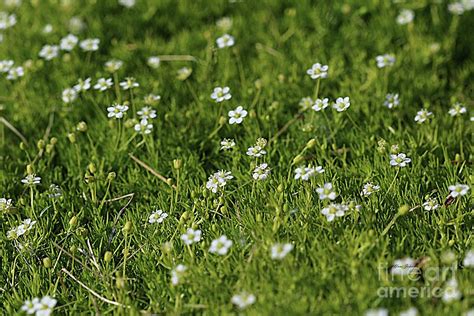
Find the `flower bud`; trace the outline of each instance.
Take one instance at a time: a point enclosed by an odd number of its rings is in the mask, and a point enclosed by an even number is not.
[[[304,161],[304,157],[301,155],[297,155],[293,160],[293,164],[298,164]]]
[[[127,234],[131,232],[132,230],[132,223],[131,221],[127,221],[124,226],[122,230],[124,234]]]
[[[113,256],[112,252],[108,251],[104,254],[104,261],[108,263],[109,262],[111,261]]]
[[[32,165],[30,164],[28,164],[26,170],[27,168],[27,174],[30,175],[34,174],[34,170]]]
[[[21,141],[19,146],[21,150],[25,150],[26,149],[26,145],[22,142]]]
[[[116,177],[116,173],[114,172],[110,172],[109,174],[108,172],[107,180],[109,181],[113,181]]]
[[[50,140],[50,144],[54,146],[57,142],[58,141],[56,137],[52,137]]]
[[[88,127],[87,128],[87,123],[83,121],[82,121],[78,123],[76,127],[76,130],[82,132],[86,132]]]
[[[74,216],[70,219],[69,224],[72,228],[73,227],[76,226],[78,221],[77,216]]]
[[[316,139],[312,138],[314,139],[309,140],[306,145],[306,148],[311,149],[309,148],[313,148],[316,144]]]
[[[37,147],[40,151],[41,150],[45,147],[45,141],[42,139],[40,139],[37,143]]]
[[[182,166],[182,160],[180,159],[174,159],[173,162],[173,167],[177,170],[181,168]]]
[[[89,163],[88,168],[88,169],[91,174],[95,174],[97,170],[96,171],[96,167],[94,163]]]
[[[54,147],[55,146],[51,144],[47,144],[46,146],[46,150],[45,148],[47,154],[49,154],[53,151]]]
[[[171,186],[173,185],[173,179],[169,178],[166,180],[166,183]]]
[[[227,118],[223,116],[222,115],[219,119],[219,125],[223,125],[226,124],[227,120]]]
[[[67,136],[70,142],[74,144],[76,142],[76,138],[74,133],[69,133]]]
[[[398,209],[398,213],[401,215],[404,215],[408,213],[410,209],[408,205],[403,205]]]
[[[44,259],[43,257],[43,266],[46,268],[51,268],[52,263],[50,258],[49,257],[45,257]]]

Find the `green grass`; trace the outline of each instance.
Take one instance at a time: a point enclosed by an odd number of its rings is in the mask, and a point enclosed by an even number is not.
[[[472,191],[444,207],[449,186],[458,183],[472,185],[472,113],[474,61],[472,10],[458,16],[447,11],[447,2],[421,1],[394,4],[389,1],[204,1],[140,0],[130,10],[112,1],[24,1],[19,8],[3,8],[17,15],[17,25],[3,31],[0,60],[10,59],[25,67],[25,76],[13,81],[0,77],[0,197],[13,199],[14,208],[0,214],[0,312],[6,315],[19,313],[24,301],[47,295],[58,299],[54,314],[204,314],[213,315],[241,313],[230,301],[233,295],[246,291],[255,295],[256,302],[241,312],[250,315],[296,315],[363,314],[371,308],[387,308],[392,315],[413,306],[423,315],[460,315],[474,307],[474,270],[461,264],[467,252],[474,248],[473,231]],[[48,62],[37,55],[44,44],[57,44],[67,33],[71,17],[80,17],[86,25],[78,39],[100,38],[100,50],[88,54],[77,47]],[[318,97],[350,97],[351,107],[340,114],[329,106],[324,112],[300,111],[300,98],[314,96],[317,84],[305,72],[315,62],[329,65],[329,77],[320,81]],[[457,279],[462,297],[448,304],[439,297],[379,297],[380,287],[443,288],[452,275]],[[140,85],[132,93],[113,87],[105,92],[87,90],[69,105],[61,100],[62,91],[90,76],[93,86],[99,77],[114,78],[114,86],[127,77],[134,77]],[[433,279],[401,280],[388,272],[395,260],[405,257],[419,259],[422,271],[447,268],[448,264],[443,258],[451,251],[455,257],[451,270]],[[330,181],[338,194],[337,203],[353,201],[362,206],[329,223],[321,211],[329,202],[319,200],[316,188]],[[162,96],[159,103],[151,106],[157,111],[151,135],[135,134],[132,122],[150,92]],[[233,177],[219,194],[206,189],[207,178],[218,170],[231,170]],[[210,242],[224,234],[234,242],[226,257],[209,253]],[[294,180],[294,170],[300,165],[322,166],[326,171],[306,181]],[[413,161],[405,168],[390,167],[390,150],[394,144]],[[275,242],[291,242],[295,248],[282,260],[271,260],[270,249]],[[9,240],[6,233],[28,217],[38,222],[17,240]],[[107,106],[127,101],[130,107],[124,120],[107,119]],[[191,55],[195,60],[162,61],[156,70],[147,65],[148,56]],[[265,156],[256,160],[245,153],[260,138],[270,139]],[[186,247],[180,238],[189,226],[202,230],[201,242]],[[217,104],[209,97],[216,86],[230,86],[233,99]],[[227,113],[241,104],[249,113],[241,125],[229,125]],[[264,161],[272,169],[267,181],[253,181],[251,170]],[[180,263],[189,268],[178,287],[171,284],[171,270]],[[395,22],[401,8],[415,10],[414,23],[400,25]],[[392,53],[397,59],[393,67],[378,69],[375,56]],[[235,37],[235,46],[217,50],[216,39],[227,32]],[[113,58],[123,60],[123,66],[114,76],[105,71],[104,63]],[[388,92],[400,94],[400,105],[392,110],[382,105]],[[169,214],[162,224],[148,224],[148,216],[158,208]],[[41,177],[41,184],[30,188],[20,182],[30,171]],[[379,191],[365,198],[359,194],[367,181],[381,186]],[[426,107],[434,116],[422,125],[414,121],[415,114]],[[456,101],[468,108],[466,113],[452,118],[447,112]],[[430,195],[442,206],[429,212],[420,207]],[[230,151],[220,151],[220,140],[233,137],[237,145]],[[233,24],[226,32],[215,25],[221,17],[231,17]],[[60,186],[63,195],[55,199],[48,197],[50,184]],[[184,81],[176,78],[181,67],[192,68],[192,75]],[[87,123],[86,132],[77,131],[78,122]],[[41,32],[47,23],[54,27],[50,34]],[[103,259],[108,250],[113,254],[110,261]],[[296,117],[285,131],[283,126]],[[180,169],[172,161],[181,160]],[[123,229],[129,221],[131,229]]]

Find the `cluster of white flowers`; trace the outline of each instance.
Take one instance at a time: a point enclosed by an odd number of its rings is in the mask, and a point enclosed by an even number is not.
[[[36,221],[34,221],[28,218],[28,219],[23,220],[23,222],[18,226],[11,229],[7,232],[7,238],[10,240],[14,240],[18,238],[26,233],[31,230],[36,223]]]
[[[2,198],[0,198],[0,212],[6,212],[13,208],[13,204],[12,199]]]
[[[113,104],[112,106],[108,107],[107,108],[108,114],[108,118],[112,118],[119,119],[123,118],[129,108],[127,105]]]
[[[300,179],[304,181],[308,181],[309,179],[317,174],[325,173],[323,172],[325,171],[322,166],[313,167],[311,166],[302,166],[295,169],[295,178],[296,180]]]
[[[294,248],[293,244],[289,243],[277,243],[271,246],[271,259],[276,260],[281,260],[287,256],[293,249]]]
[[[474,8],[474,1],[472,0],[460,0],[462,1],[453,2],[448,4],[448,10],[453,14],[457,15],[461,15],[465,13],[467,11],[473,10]]]
[[[220,144],[221,144],[221,150],[229,150],[233,148],[236,144],[234,140],[232,139],[223,139]]]
[[[224,188],[227,183],[228,180],[233,179],[233,177],[230,171],[228,171],[220,170],[209,177],[206,186],[207,189],[214,193],[216,193],[222,189]]]
[[[21,309],[21,310],[25,312],[29,315],[44,316],[48,316],[52,314],[53,310],[57,303],[57,300],[49,296],[45,296],[40,299],[38,298],[33,298],[30,302],[30,300],[25,301]]]
[[[0,11],[0,31],[5,30],[14,26],[17,22],[16,15],[14,14],[10,14],[6,12],[2,11]]]
[[[38,55],[45,60],[49,61],[59,56],[60,49],[61,50],[68,52],[72,51],[78,43],[83,51],[97,51],[99,47],[100,41],[99,39],[95,38],[84,39],[84,40],[79,43],[79,40],[78,37],[72,34],[68,34],[60,40],[59,45],[50,44],[44,45],[41,49]]]
[[[314,111],[318,112],[323,110],[327,108],[329,105],[329,98],[317,99],[313,102],[311,98],[305,98],[301,100],[300,105],[305,109],[307,105],[306,103],[310,103],[312,104],[307,107],[311,107]],[[337,112],[342,112],[346,110],[350,107],[350,101],[349,97],[338,97],[335,101],[332,106]]]
[[[22,66],[14,67],[14,61],[12,60],[1,60],[0,63],[0,73],[5,73],[6,75],[6,79],[9,80],[15,80],[19,78],[24,76],[24,70]]]
[[[267,179],[268,175],[270,174],[270,170],[267,163],[263,163],[259,165],[255,167],[255,168],[253,171],[253,178],[256,180],[263,180]]]
[[[257,140],[255,145],[248,148],[246,153],[247,155],[252,157],[259,158],[267,154],[267,152],[263,149],[265,148],[267,144],[267,140],[262,138],[257,139]]]

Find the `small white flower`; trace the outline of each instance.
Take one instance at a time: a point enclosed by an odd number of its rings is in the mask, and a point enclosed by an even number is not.
[[[171,281],[173,286],[175,286],[179,284],[184,276],[186,271],[187,271],[187,267],[185,265],[181,264],[178,264],[171,272]]]
[[[248,112],[245,110],[244,110],[242,106],[238,106],[236,109],[228,112],[229,120],[229,124],[241,124],[244,118],[247,116]]]
[[[447,112],[452,116],[457,116],[463,114],[467,112],[466,108],[460,103],[455,103],[451,109]]]
[[[68,25],[68,29],[73,33],[77,34],[81,32],[85,29],[86,25],[84,21],[80,18],[76,16],[73,16],[69,21]]]
[[[115,59],[114,59],[107,61],[105,64],[105,68],[108,72],[113,73],[117,71],[123,66],[123,62],[121,60]]]
[[[312,107],[313,110],[316,111],[321,111],[328,107],[329,105],[329,99],[327,98],[323,98],[325,99],[317,99]]]
[[[389,314],[388,310],[384,308],[380,308],[376,309],[370,309],[365,312],[365,316],[388,316]]]
[[[34,174],[29,174],[31,175],[27,175],[24,179],[21,180],[22,183],[27,185],[29,186],[36,185],[41,183],[41,177],[38,177]]]
[[[256,180],[263,180],[267,179],[267,178],[270,173],[270,169],[268,168],[268,164],[264,163],[263,163],[259,165],[253,170],[253,178]]]
[[[125,105],[115,104],[107,108],[108,114],[108,118],[110,118],[121,119],[126,113],[129,107]]]
[[[438,205],[436,199],[432,198],[431,198],[429,199],[422,204],[423,208],[428,211],[435,210],[438,208],[439,208],[439,203]]]
[[[67,88],[63,90],[62,95],[62,99],[64,103],[71,103],[75,100],[76,100],[78,95],[76,90],[73,88]]]
[[[219,49],[220,48],[224,48],[233,46],[235,43],[234,37],[228,34],[225,34],[221,37],[217,38],[216,43]]]
[[[249,156],[258,158],[267,153],[261,146],[257,145],[251,147],[249,147],[246,153]]]
[[[322,166],[313,167],[309,166],[303,166],[295,169],[295,180],[302,179],[300,180],[307,181],[318,173],[320,174],[324,172],[324,170]]]
[[[96,38],[91,38],[93,39],[86,39],[80,42],[80,46],[83,51],[96,51],[100,48],[99,47],[100,40]]]
[[[0,63],[0,73],[8,73],[8,72],[12,67],[14,65],[14,61],[12,60],[1,60]]]
[[[293,244],[289,243],[277,243],[271,246],[271,259],[276,260],[281,260],[292,251],[294,247]]]
[[[10,15],[6,12],[0,12],[0,30],[4,30],[9,28],[15,25],[17,21],[16,19],[16,15],[14,14],[10,14]]]
[[[209,249],[209,252],[212,253],[220,255],[226,255],[228,252],[229,248],[233,245],[233,241],[228,239],[225,235],[223,235],[217,239],[213,240]]]
[[[11,68],[8,72],[8,74],[6,78],[8,80],[15,80],[19,78],[24,76],[24,71],[23,67],[19,66],[20,67],[15,67]]]
[[[461,15],[465,12],[465,8],[463,4],[460,2],[456,2],[448,4],[448,11],[453,14],[460,15]]]
[[[36,305],[40,302],[39,298],[34,298],[30,301],[31,300],[26,300],[21,308],[22,311],[26,312],[26,314],[30,315],[35,313],[36,311]]]
[[[13,207],[13,204],[12,199],[0,198],[0,212],[2,212],[7,211]]]
[[[31,230],[36,223],[37,222],[32,220],[28,218],[24,220],[23,220],[22,224],[19,226],[23,225],[23,228],[25,232]]]
[[[383,105],[390,109],[397,107],[399,104],[399,95],[396,93],[390,93],[386,95],[386,98]]]
[[[391,157],[390,164],[391,166],[406,167],[408,163],[412,162],[410,161],[412,160],[405,155],[407,154],[401,153],[397,154],[391,154],[390,157]]]
[[[443,290],[443,294],[442,299],[444,302],[449,303],[460,299],[462,295],[458,288],[458,283],[457,281],[454,277],[447,281]]]
[[[463,261],[463,266],[466,267],[474,267],[474,251],[472,250],[471,250],[467,252]]]
[[[150,123],[148,123],[148,120],[144,118],[138,123],[136,125],[135,123],[134,130],[137,132],[141,134],[150,134],[153,128],[153,125]]]
[[[400,312],[399,316],[417,316],[418,314],[418,310],[414,307],[412,307],[408,309]]]
[[[221,146],[221,150],[228,150],[233,148],[236,144],[234,140],[232,139],[223,139],[220,144]]]
[[[91,78],[86,78],[85,80],[81,79],[78,80],[78,83],[72,88],[78,92],[86,91],[90,89],[91,87]]]
[[[410,23],[414,20],[415,15],[413,11],[408,9],[402,9],[396,19],[397,23],[401,25],[404,25]]]
[[[199,242],[201,239],[201,234],[202,234],[201,230],[195,230],[191,228],[188,228],[186,232],[186,233],[181,235],[181,238],[186,245],[190,245],[194,243]]]
[[[394,56],[390,54],[383,54],[385,55],[380,55],[376,57],[376,61],[377,65],[378,68],[382,68],[392,66],[394,65],[396,60]]]
[[[249,306],[255,303],[256,299],[255,295],[246,292],[242,292],[240,293],[232,296],[231,300],[232,304],[236,305],[239,309],[244,309]]]
[[[361,195],[366,196],[368,196],[375,192],[379,191],[380,187],[381,186],[375,185],[373,184],[369,182],[370,183],[366,183],[363,187],[363,191],[362,189]]]
[[[232,18],[228,17],[223,17],[216,22],[216,26],[221,29],[225,31],[230,29],[231,28],[233,23]]]
[[[136,81],[135,78],[131,77],[129,77],[125,78],[125,81],[121,82],[120,81],[120,86],[121,86],[123,90],[130,90],[134,88],[139,87],[139,85]]]
[[[127,8],[132,8],[136,3],[136,1],[134,0],[118,0],[119,4]]]
[[[156,69],[160,66],[160,62],[161,62],[160,58],[156,56],[152,56],[148,58],[147,63],[150,67]]]
[[[395,260],[389,272],[393,275],[407,275],[415,273],[418,273],[419,269],[416,267],[416,260],[413,259],[409,257],[399,259]]]
[[[50,24],[46,24],[42,30],[43,35],[44,34],[48,34],[52,33],[53,29],[53,26]]]
[[[71,51],[74,49],[78,42],[78,38],[74,35],[72,34],[68,34],[68,35],[61,39],[60,42],[60,49],[66,51]]]
[[[39,56],[44,59],[48,61],[53,59],[58,56],[59,52],[59,47],[56,45],[46,45],[44,46],[43,46],[39,53]]]
[[[154,105],[158,103],[161,100],[161,96],[159,95],[153,94],[149,94],[145,96],[144,99],[145,104],[150,105]]]
[[[308,69],[306,73],[311,77],[311,79],[327,78],[328,74],[328,65],[323,65],[319,63],[314,63],[311,68]]]
[[[155,210],[149,217],[149,223],[162,223],[168,216],[169,215],[161,210]]]
[[[341,97],[337,98],[335,103],[333,104],[333,108],[336,109],[337,112],[342,112],[349,108],[350,106],[350,102],[349,97]]]
[[[455,198],[459,196],[463,196],[467,194],[470,188],[468,185],[460,184],[456,184],[448,187],[448,188],[450,191],[450,195],[454,198]]]
[[[156,118],[156,110],[155,110],[151,108],[146,106],[147,107],[144,107],[136,113],[140,116],[141,119],[151,119]]]
[[[301,110],[306,110],[312,107],[312,106],[314,102],[312,98],[310,97],[305,97],[300,100],[299,105],[301,108]]]
[[[112,87],[113,83],[111,78],[99,78],[97,82],[94,86],[94,88],[95,90],[104,91]]]
[[[207,182],[206,184],[206,188],[210,190],[211,192],[216,193],[226,185],[227,181],[233,178],[230,171],[228,171],[220,170],[209,177]]]
[[[40,301],[35,303],[34,307],[36,310],[36,316],[47,316],[51,315],[52,312],[57,303],[57,300],[48,296],[44,296]]]
[[[328,222],[334,221],[335,217],[341,217],[345,215],[345,212],[349,209],[347,205],[343,204],[337,204],[331,203],[331,204],[321,210],[321,213],[325,216]]]
[[[219,103],[224,101],[227,100],[231,99],[230,88],[228,87],[215,87],[211,95],[211,98],[216,101],[215,102]]]
[[[416,115],[414,120],[419,124],[423,123],[424,122],[430,118],[433,114],[433,113],[426,110],[426,109],[422,109],[416,113],[418,114]]]
[[[319,199],[323,200],[326,199],[332,200],[336,199],[337,195],[333,190],[333,186],[332,183],[325,183],[323,187],[320,187],[316,189],[316,191],[319,195]]]

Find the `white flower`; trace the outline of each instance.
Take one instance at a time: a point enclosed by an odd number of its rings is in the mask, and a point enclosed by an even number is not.
[[[46,24],[42,30],[43,35],[44,34],[48,34],[52,33],[53,29],[53,26],[50,24]]]
[[[433,114],[433,113],[426,110],[426,109],[422,109],[416,113],[418,114],[416,115],[414,120],[419,124],[423,123],[424,122],[430,118]]]
[[[324,199],[328,199],[332,200],[336,199],[337,195],[333,190],[333,186],[332,183],[325,183],[323,187],[320,187],[316,189],[316,191],[319,195],[319,199],[324,200]]]
[[[44,296],[40,301],[36,301],[34,304],[35,314],[37,316],[47,316],[51,315],[52,312],[57,303],[57,300],[48,296]]]
[[[81,32],[85,29],[86,26],[83,20],[80,18],[76,16],[73,16],[69,21],[68,26],[69,30],[73,33],[75,33],[77,34]]]
[[[40,184],[41,182],[41,178],[36,176],[35,174],[30,174],[25,177],[25,178],[21,180],[22,183],[30,186]]]
[[[293,244],[289,243],[277,243],[271,246],[271,259],[276,260],[281,260],[288,254],[292,251],[294,247]]]
[[[402,9],[396,19],[397,23],[401,25],[407,24],[412,22],[414,19],[415,14],[414,13],[412,10],[406,9]]]
[[[391,166],[406,167],[408,163],[412,162],[410,161],[412,160],[405,155],[407,154],[401,153],[397,154],[391,154],[390,157],[391,157],[390,164]]]
[[[467,112],[466,108],[460,103],[455,103],[451,109],[447,112],[452,116],[457,116],[463,114]]]
[[[404,311],[401,311],[399,315],[400,316],[417,316],[418,314],[418,310],[414,307],[412,307]]]
[[[304,167],[299,167],[295,169],[295,180],[302,179],[300,180],[307,181],[318,173],[320,174],[324,172],[324,169],[320,166],[314,167],[316,168],[309,166],[302,166]]]
[[[239,294],[233,295],[231,299],[232,304],[236,305],[239,309],[244,309],[249,306],[255,303],[256,299],[255,295],[246,292],[242,292]]]
[[[11,68],[8,72],[8,74],[6,78],[8,80],[15,80],[19,78],[24,76],[24,71],[23,67],[19,66],[20,67],[15,67]]]
[[[232,26],[232,22],[233,24],[232,18],[228,17],[223,17],[216,22],[216,26],[221,29],[225,31],[230,29]]]
[[[15,25],[17,21],[16,18],[15,14],[11,14],[10,16],[7,12],[0,12],[0,30],[4,30],[11,27]]]
[[[187,269],[188,268],[184,265],[182,264],[178,264],[171,272],[171,281],[173,286],[175,286],[179,284],[184,276]]]
[[[145,96],[144,99],[145,104],[150,105],[154,105],[158,103],[161,99],[161,95],[149,94]]]
[[[349,97],[341,97],[337,98],[335,103],[333,104],[333,108],[337,110],[337,112],[341,112],[344,111],[350,107],[350,102]]]
[[[468,185],[460,184],[456,184],[448,187],[448,188],[450,191],[450,195],[454,198],[455,198],[459,196],[463,196],[467,194],[470,188]]]
[[[72,88],[78,92],[85,91],[89,90],[91,86],[91,78],[86,78],[85,80],[81,79],[78,80],[78,83]]]
[[[30,315],[35,313],[36,311],[36,305],[40,302],[39,298],[34,298],[30,301],[31,300],[26,300],[21,308],[22,311],[26,312],[26,314]]]
[[[43,46],[39,53],[39,56],[44,59],[48,61],[53,59],[58,56],[59,52],[59,47],[56,45],[46,45],[44,46]]]
[[[224,34],[223,36],[218,38],[216,41],[218,48],[222,48],[229,47],[233,46],[235,43],[234,37],[228,34]]]
[[[331,204],[321,210],[321,213],[326,216],[327,221],[329,222],[333,221],[336,217],[340,217],[344,216],[346,211],[349,209],[347,205],[343,204],[337,204],[331,203]]]
[[[474,308],[467,311],[467,312],[462,315],[464,316],[474,316]]]
[[[460,2],[456,2],[448,4],[448,11],[453,14],[460,15],[462,15],[465,11],[464,5]]]
[[[156,110],[153,109],[149,107],[146,106],[141,109],[141,110],[137,112],[138,116],[140,116],[141,119],[151,119],[156,118]]]
[[[191,228],[188,228],[186,232],[186,233],[181,235],[181,238],[186,245],[190,245],[201,240],[201,234],[202,234],[201,230],[195,230]]]
[[[110,88],[113,84],[112,79],[110,78],[99,78],[97,82],[94,86],[94,88],[95,90],[104,91]]]
[[[61,188],[57,185],[55,184],[51,184],[48,191],[49,191],[48,197],[53,199],[58,198],[62,196],[62,192]]]
[[[96,51],[100,48],[99,47],[100,40],[96,38],[91,38],[93,39],[86,39],[80,42],[80,46],[83,51]]]
[[[148,120],[144,118],[138,123],[136,125],[135,123],[134,130],[137,132],[141,134],[150,134],[153,128],[153,125],[150,123],[148,123]]]
[[[229,124],[241,124],[244,118],[247,116],[248,112],[245,110],[244,110],[242,106],[238,106],[236,109],[228,112],[229,120]]]
[[[23,220],[22,224],[20,226],[22,225],[25,232],[31,230],[36,223],[36,221],[30,220],[32,219],[28,218],[24,220]]]
[[[232,139],[224,139],[220,142],[221,148],[221,150],[228,150],[233,148],[236,144],[234,140]]]
[[[209,249],[209,252],[212,253],[220,255],[225,255],[227,254],[229,249],[233,244],[232,240],[230,240],[224,235],[217,239],[213,240]]]
[[[312,107],[312,109],[316,111],[320,111],[323,110],[329,106],[329,99],[327,98],[323,98],[325,99],[317,99]]]
[[[161,223],[165,220],[164,219],[168,217],[168,214],[164,212],[161,210],[155,210],[149,217],[149,223]]]
[[[222,188],[226,185],[228,179],[229,180],[233,178],[233,177],[230,171],[228,171],[220,170],[209,177],[205,187],[210,190],[212,191],[210,192],[216,193]]]
[[[73,88],[67,88],[63,90],[62,95],[62,99],[64,103],[71,103],[75,100],[76,100],[78,95],[76,90]]]
[[[249,157],[250,156],[258,158],[267,153],[261,146],[257,145],[254,146],[250,147],[249,147],[246,153]]]
[[[119,4],[127,8],[131,8],[132,7],[136,4],[136,1],[134,0],[118,0]]]
[[[383,104],[388,108],[391,109],[397,107],[399,104],[399,95],[396,93],[390,93],[386,95],[386,98]]]
[[[302,110],[306,110],[310,108],[313,104],[314,102],[312,98],[310,97],[305,97],[300,100],[299,105],[300,106]]]
[[[159,67],[160,65],[160,58],[156,56],[152,56],[148,58],[147,63],[150,67],[155,69]]]
[[[443,290],[443,294],[442,299],[444,302],[449,303],[453,301],[458,300],[460,299],[462,295],[458,288],[458,283],[457,281],[454,277],[447,281]]]
[[[78,39],[75,35],[71,34],[69,34],[60,40],[60,45],[59,45],[61,50],[70,51],[72,51],[77,44],[78,43]]]
[[[440,206],[438,205],[436,199],[432,198],[429,199],[422,204],[424,205],[422,205],[425,210],[429,211],[437,209]]]
[[[463,266],[466,267],[474,267],[474,251],[472,250],[471,250],[467,252],[463,261]]]
[[[125,105],[115,104],[107,108],[108,114],[108,118],[122,119],[129,107]]]
[[[12,199],[0,198],[0,212],[8,211],[9,209],[13,207]]]
[[[405,257],[405,258],[395,260],[389,272],[393,275],[408,275],[413,273],[417,273],[419,271],[417,267],[416,266],[416,260],[413,259],[409,257]]]
[[[256,180],[263,180],[267,179],[267,178],[270,173],[270,169],[268,168],[268,164],[264,163],[263,163],[259,165],[253,170],[253,178]]]
[[[19,7],[21,5],[22,1],[23,0],[4,0],[4,2],[5,6],[12,9],[16,7]]]
[[[224,101],[227,100],[231,99],[230,88],[228,87],[215,87],[211,95],[211,98],[216,101],[215,102],[219,103]]]
[[[183,67],[179,69],[178,68],[177,75],[178,80],[184,81],[185,80],[192,74],[192,68],[187,67]]]
[[[122,82],[120,82],[120,86],[121,86],[123,90],[130,90],[134,88],[139,87],[139,85],[136,81],[135,78],[132,77],[128,77],[124,79],[126,80]]]
[[[380,55],[376,57],[376,61],[377,65],[378,68],[382,68],[386,67],[393,66],[396,60],[394,56],[390,54],[383,54],[385,55]]]
[[[105,64],[105,68],[108,72],[113,73],[117,71],[123,66],[123,62],[121,60],[115,59],[114,59],[107,61]]]
[[[328,74],[328,65],[323,65],[319,63],[314,63],[311,68],[309,68],[306,72],[311,78],[312,79],[327,78]]]
[[[381,308],[377,309],[370,309],[365,312],[365,316],[388,316],[389,314],[388,310],[384,308]]]
[[[363,187],[363,191],[362,189],[361,195],[366,196],[368,196],[375,192],[379,191],[380,187],[381,186],[375,185],[373,184],[369,182],[370,183],[366,183]]]
[[[14,65],[14,61],[12,60],[1,60],[0,63],[0,73],[8,73],[8,72],[12,67]]]

